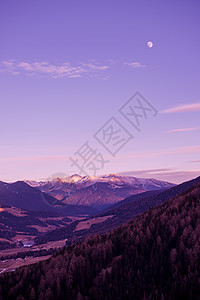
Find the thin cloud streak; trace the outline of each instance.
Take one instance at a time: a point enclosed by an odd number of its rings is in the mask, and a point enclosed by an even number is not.
[[[198,130],[200,129],[200,127],[196,127],[194,128],[187,128],[175,129],[167,131],[165,132],[167,133],[182,132],[186,132]]]
[[[178,106],[164,110],[159,113],[163,113],[166,114],[171,113],[176,113],[187,112],[191,112],[200,111],[200,103],[194,103],[192,104],[187,104]]]
[[[191,180],[195,178],[200,176],[200,171],[198,170],[184,170],[184,171],[173,169],[152,169],[148,170],[140,170],[124,172],[120,172],[119,174],[125,176],[132,176],[144,178],[153,178],[159,180],[169,181],[174,183],[179,184],[188,180]]]
[[[179,154],[196,153],[200,153],[200,146],[191,146],[189,147],[183,147],[171,149],[157,151],[155,152],[142,152],[144,153],[139,152],[134,154],[119,156],[114,159],[127,159],[144,158],[151,158],[160,156],[173,155]]]
[[[144,176],[148,175],[147,176],[154,174],[157,174],[166,172],[170,172],[176,169],[170,168],[161,168],[159,169],[149,169],[139,170],[127,171],[121,172],[118,174],[125,176],[133,176],[133,174],[136,174],[137,176],[141,175]]]
[[[12,157],[4,158],[0,158],[0,161],[28,161],[32,161],[49,160],[62,160],[67,158],[67,156],[63,155],[59,155],[55,156],[33,156],[17,157]]]
[[[144,68],[147,66],[139,62],[125,62],[124,65],[127,65],[133,68]]]

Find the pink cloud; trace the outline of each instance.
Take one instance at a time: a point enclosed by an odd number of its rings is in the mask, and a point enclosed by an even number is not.
[[[33,156],[17,157],[12,157],[4,158],[0,158],[0,161],[32,161],[49,160],[63,160],[67,158],[65,155],[59,155],[55,156]]]
[[[161,113],[174,113],[185,112],[189,112],[200,111],[200,103],[194,103],[192,104],[187,104],[178,106],[171,108],[161,111]]]
[[[47,75],[53,78],[61,78],[65,77],[72,78],[77,78],[82,77],[83,74],[87,75],[96,74],[99,72],[103,72],[110,67],[106,65],[101,66],[96,63],[79,63],[79,65],[72,66],[69,62],[65,62],[61,64],[51,64],[47,62],[38,61],[32,62],[19,61],[13,60],[8,61],[4,61],[0,62],[0,71],[5,71],[9,72],[13,74],[18,74],[22,73],[30,76],[43,75],[43,76]]]
[[[139,62],[127,62],[123,64],[130,66],[134,68],[144,68],[147,66]]]
[[[93,70],[104,70],[108,69],[108,66],[99,66],[92,63],[84,63],[83,66],[85,66]]]
[[[136,170],[125,172],[121,172],[118,174],[126,176],[132,176],[144,178],[153,178],[159,180],[163,180],[173,182],[179,184],[185,181],[191,180],[195,178],[200,176],[200,171],[198,170],[184,170],[166,169],[152,169],[148,170]]]
[[[173,155],[183,154],[192,153],[200,153],[200,146],[189,146],[191,147],[186,147],[174,148],[170,149],[148,152],[140,152],[128,155],[124,155],[118,156],[114,159],[126,159],[143,158],[151,158],[160,156]]]
[[[200,128],[198,127],[194,127],[196,128],[187,128],[177,129],[166,131],[168,133],[181,132],[185,132],[199,130]]]

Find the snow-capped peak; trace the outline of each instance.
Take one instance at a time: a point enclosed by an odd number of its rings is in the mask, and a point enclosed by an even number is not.
[[[49,181],[43,182],[27,181],[25,182],[32,186],[37,186],[41,187],[48,183],[48,182],[55,185],[57,187],[63,186],[61,185],[64,184],[68,184],[74,188],[79,189],[96,184],[97,183],[106,183],[119,188],[123,186],[129,186],[138,188],[146,190],[158,189],[163,188],[168,188],[174,186],[171,183],[150,178],[151,179],[133,177],[131,176],[123,176],[118,174],[112,173],[99,177],[95,176],[81,176],[77,174],[72,175],[64,178],[55,178]]]
[[[75,183],[81,180],[82,178],[83,177],[77,174],[73,174],[73,175],[65,177],[66,178],[61,179],[62,182],[71,183]]]

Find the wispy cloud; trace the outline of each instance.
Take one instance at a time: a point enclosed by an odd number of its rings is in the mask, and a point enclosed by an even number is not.
[[[0,61],[0,70],[2,71],[9,72],[14,75],[21,74],[25,74],[31,76],[36,76],[38,75],[43,76],[47,76],[53,78],[79,78],[85,75],[92,75],[106,70],[110,67],[107,65],[100,65],[96,63],[81,63],[77,65],[72,65],[71,63],[67,62],[60,64],[52,64],[48,62],[37,61],[31,62],[25,61],[10,60],[6,61]]]
[[[194,163],[200,163],[200,160],[192,160],[190,161],[187,162]]]
[[[165,172],[170,172],[175,170],[176,169],[168,168],[162,168],[158,169],[151,169],[139,170],[127,171],[118,173],[121,175],[128,176],[133,176],[134,173],[135,175],[136,176],[149,176],[153,174],[157,174]]]
[[[161,113],[174,113],[189,112],[200,111],[200,103],[195,103],[191,104],[187,104],[178,106],[171,108],[161,111]]]
[[[17,75],[21,74],[29,76],[36,76],[53,78],[57,79],[58,78],[78,78],[86,76],[95,77],[102,73],[103,79],[104,80],[110,79],[110,74],[107,73],[106,70],[110,69],[117,64],[123,66],[125,65],[132,68],[137,69],[144,68],[147,66],[140,62],[135,61],[131,62],[122,62],[113,59],[107,60],[105,64],[101,65],[93,59],[88,62],[79,62],[75,64],[68,62],[56,63],[52,63],[45,61],[21,61],[13,59],[4,61],[0,61],[0,72],[8,72],[13,75]]]
[[[121,159],[129,159],[146,158],[148,159],[156,157],[156,158],[159,157],[170,155],[188,154],[195,153],[200,153],[200,146],[191,146],[187,147],[182,147],[167,149],[163,149],[156,151],[152,151],[136,152],[132,154],[128,155],[120,155],[115,158],[116,160]]]
[[[127,65],[133,68],[144,68],[147,66],[139,62],[125,62],[124,65]]]
[[[5,162],[10,161],[36,161],[53,160],[53,161],[60,160],[65,160],[66,158],[66,156],[64,155],[55,155],[53,156],[28,156],[14,157],[0,158],[0,161],[4,162],[5,160]]]
[[[195,127],[193,128],[187,128],[175,129],[167,131],[165,132],[168,133],[183,132],[186,132],[198,130],[200,129],[200,127]]]
[[[125,176],[132,176],[144,178],[152,178],[160,180],[170,181],[171,182],[178,183],[178,184],[188,180],[190,180],[199,176],[200,176],[200,171],[198,170],[185,170],[169,169],[165,168],[167,169],[158,169],[136,170],[125,172],[121,172],[118,174]]]

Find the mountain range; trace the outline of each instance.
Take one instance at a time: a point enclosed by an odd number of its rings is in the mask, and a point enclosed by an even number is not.
[[[69,176],[65,178],[57,178],[53,180],[45,182],[27,181],[25,182],[32,186],[36,187],[42,191],[56,198],[60,203],[64,204],[68,204],[90,206],[99,209],[103,209],[126,198],[126,197],[148,191],[166,189],[170,188],[174,186],[174,184],[168,182],[151,179],[147,179],[125,176],[121,176],[117,174],[110,174],[100,177],[92,176],[82,176],[75,174],[76,175]]]
[[[143,213],[149,209],[165,202],[170,199],[184,192],[195,184],[200,182],[200,176],[198,178],[188,181],[176,186],[166,190],[156,190],[138,194],[137,195],[133,195],[113,205],[93,216],[84,220],[77,220],[66,226],[59,229],[59,228],[46,233],[36,238],[36,242],[43,243],[49,241],[58,240],[66,238],[73,243],[81,240],[91,235],[98,233],[104,233],[115,228],[139,215]]]

